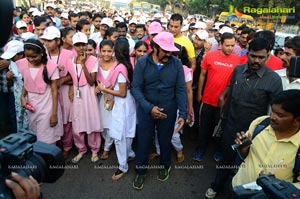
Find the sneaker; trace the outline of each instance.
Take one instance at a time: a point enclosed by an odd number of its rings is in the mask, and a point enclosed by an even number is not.
[[[177,154],[177,161],[178,163],[182,163],[184,160],[184,156],[183,151],[178,151]]]
[[[193,160],[196,161],[200,162],[201,161],[202,161],[204,154],[203,152],[196,152],[193,156]]]
[[[159,174],[157,178],[158,180],[163,182],[164,181],[168,180],[170,173],[171,169],[171,165],[168,169],[161,169],[159,172]]]
[[[209,199],[214,199],[215,198],[217,194],[212,188],[208,188],[208,189],[205,194],[205,197]]]
[[[133,188],[137,190],[142,190],[144,186],[145,178],[146,175],[144,174],[137,174],[133,182]]]
[[[214,155],[214,160],[217,162],[221,161],[223,157],[223,156],[221,152],[216,152]]]

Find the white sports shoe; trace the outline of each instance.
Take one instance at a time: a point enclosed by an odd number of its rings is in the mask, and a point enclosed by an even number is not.
[[[212,188],[208,188],[205,194],[206,198],[210,199],[214,199],[217,193],[218,192],[215,192]]]

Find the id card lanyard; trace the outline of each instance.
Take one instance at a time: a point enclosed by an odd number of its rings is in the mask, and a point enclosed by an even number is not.
[[[81,97],[79,86],[79,83],[82,72],[83,69],[82,68],[79,74],[78,72],[78,68],[77,63],[75,63],[76,69],[77,82],[76,97],[79,98]]]

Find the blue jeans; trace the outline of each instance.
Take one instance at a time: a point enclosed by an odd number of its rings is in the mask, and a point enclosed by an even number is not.
[[[160,155],[161,159],[159,165],[166,169],[170,167],[171,163],[171,152],[172,148],[171,139],[173,134],[175,121],[176,121],[177,111],[177,107],[173,106],[172,108],[165,109],[163,112],[167,114],[167,118],[158,120],[154,119],[149,113],[145,113],[142,108],[138,108],[137,114],[138,116],[137,142],[136,155],[136,172],[139,174],[145,174],[148,166],[148,161],[150,149],[153,144],[154,133],[155,131],[155,127],[157,127],[157,131],[158,139],[160,147]]]

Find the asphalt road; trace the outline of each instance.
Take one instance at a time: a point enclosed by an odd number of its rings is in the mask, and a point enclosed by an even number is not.
[[[90,162],[91,153],[86,154],[77,166],[69,163],[69,168],[65,170],[64,174],[55,184],[42,184],[42,191],[45,199],[96,199],[100,198],[109,199],[128,198],[137,199],[183,198],[192,199],[200,199],[204,198],[205,191],[209,186],[214,177],[215,171],[216,163],[213,159],[213,146],[211,144],[202,162],[196,162],[191,159],[196,146],[196,138],[195,133],[186,131],[182,136],[182,140],[184,147],[185,161],[180,164],[177,163],[175,150],[172,155],[172,168],[170,177],[166,182],[161,182],[157,180],[158,169],[149,169],[147,175],[143,190],[137,191],[132,188],[132,183],[135,176],[134,166],[135,167],[134,161],[129,163],[129,171],[118,181],[113,181],[111,177],[118,167],[116,154],[113,147],[109,159],[104,161],[101,160],[95,164]],[[150,160],[150,165],[154,166],[159,164],[159,159]],[[76,155],[75,147],[71,152],[67,162]],[[217,198],[226,198],[223,194]]]

